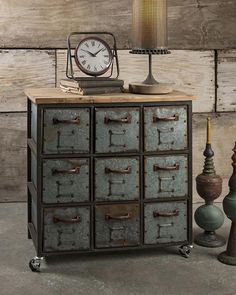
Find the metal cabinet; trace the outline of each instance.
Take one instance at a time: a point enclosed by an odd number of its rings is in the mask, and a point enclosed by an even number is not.
[[[117,201],[138,200],[140,195],[139,174],[140,169],[139,166],[139,157],[130,157],[124,158],[120,157],[118,158],[105,158],[95,159],[95,201]]]
[[[144,109],[144,122],[145,126],[144,130],[145,134],[145,151],[162,151],[183,150],[187,149],[188,145],[187,128],[187,106],[161,106],[159,107],[148,107]]]
[[[79,207],[57,208],[46,208],[44,211],[44,219],[43,228],[44,232],[43,247],[44,252],[66,251],[85,250],[90,250],[90,207],[86,206],[87,207]]]
[[[140,121],[139,114],[139,108],[113,108],[99,109],[97,108],[95,113],[96,119],[96,136],[95,149],[97,153],[114,153],[119,152],[123,153],[128,152],[135,152],[139,151],[139,134],[140,130],[139,125]]]
[[[176,242],[183,242],[187,241],[187,202],[162,202],[158,203],[149,203],[144,205],[144,229],[145,227],[144,242],[146,244],[156,244]]]
[[[114,205],[100,205],[96,206],[95,211],[95,247],[98,248],[120,247],[135,246],[140,245],[140,229],[139,225],[140,221],[139,206],[138,204],[120,204]]]
[[[187,155],[165,155],[159,156],[145,157],[144,163],[145,175],[145,199],[154,199],[180,197],[184,198],[188,197],[188,159]]]
[[[137,249],[162,246],[180,245],[184,255],[188,256],[192,238],[192,196],[191,171],[192,167],[191,132],[191,102],[184,93],[183,100],[179,99],[179,93],[173,101],[163,102],[163,97],[148,101],[147,97],[142,97],[131,103],[121,98],[118,102],[109,101],[106,96],[106,104],[97,102],[100,96],[92,97],[92,102],[73,102],[72,98],[66,103],[67,94],[62,100],[62,93],[56,93],[55,103],[46,104],[46,97],[41,104],[31,94],[28,101],[28,233],[36,248],[37,257],[30,261],[31,270],[39,270],[40,257],[65,253],[105,251],[109,249]]]
[[[43,179],[42,183],[43,191],[43,203],[63,203],[82,202],[89,201],[89,159],[48,159],[43,161]]]
[[[85,153],[89,152],[90,115],[88,108],[84,109],[68,109],[67,108],[54,110],[55,109],[45,109],[43,115],[44,113],[43,126],[43,152],[47,154],[55,154],[68,153],[72,154],[79,153]]]

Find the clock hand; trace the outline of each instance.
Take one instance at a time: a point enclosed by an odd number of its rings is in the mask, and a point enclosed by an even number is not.
[[[95,57],[96,57],[96,55],[89,51],[81,49],[81,51],[83,51],[89,54],[90,56]]]
[[[95,53],[94,52],[94,56],[97,56],[98,53],[104,49],[102,48],[99,50]]]

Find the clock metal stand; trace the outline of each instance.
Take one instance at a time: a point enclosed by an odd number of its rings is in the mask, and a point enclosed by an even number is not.
[[[88,81],[105,81],[118,78],[120,70],[119,69],[119,65],[117,49],[117,44],[115,36],[112,33],[108,32],[73,32],[71,33],[70,33],[67,39],[67,55],[66,74],[67,78],[79,81],[85,80]],[[97,77],[99,76],[88,77],[84,77],[76,76],[75,73],[73,64],[73,60],[75,60],[75,54],[74,52],[75,48],[73,48],[72,43],[72,38],[75,37],[79,37],[83,35],[88,35],[92,37],[92,36],[99,35],[106,35],[111,38],[112,42],[111,46],[112,58],[112,62],[111,64],[109,73],[107,73],[107,76]]]

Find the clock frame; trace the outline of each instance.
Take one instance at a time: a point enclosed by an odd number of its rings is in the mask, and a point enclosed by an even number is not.
[[[104,80],[111,79],[109,78],[115,79],[119,77],[119,64],[117,51],[116,40],[115,36],[109,32],[72,32],[67,39],[67,57],[66,74],[67,78],[75,80],[92,80],[96,79]],[[92,39],[99,42],[107,49],[109,57],[109,61],[106,67],[100,71],[95,72],[85,68],[81,65],[81,61],[77,55],[78,50],[83,42],[87,41]],[[85,74],[87,76],[83,76],[81,73]],[[80,70],[76,72],[76,68]],[[93,54],[95,52],[89,52]]]

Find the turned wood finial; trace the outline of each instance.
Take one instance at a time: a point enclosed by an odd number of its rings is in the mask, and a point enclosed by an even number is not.
[[[207,119],[207,144],[211,144],[211,119],[209,116]]]
[[[207,133],[206,146],[203,154],[205,157],[205,161],[204,165],[203,174],[208,175],[214,175],[216,174],[214,166],[213,155],[214,157],[214,151],[212,150],[211,143],[211,119],[209,116],[207,119]]]

